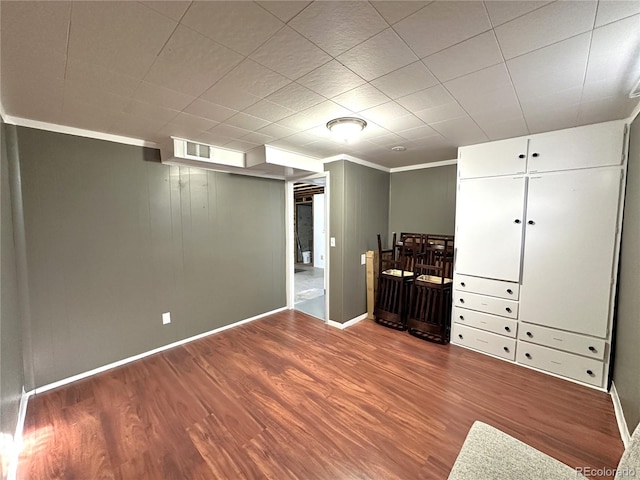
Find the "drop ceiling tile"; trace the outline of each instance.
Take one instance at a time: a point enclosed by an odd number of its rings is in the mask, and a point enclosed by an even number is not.
[[[98,109],[93,105],[85,103],[75,98],[67,98],[64,103],[61,114],[59,118],[59,123],[63,125],[79,128],[102,132],[108,132],[113,124],[118,118],[118,113],[104,109]]]
[[[250,130],[245,129],[226,124],[219,124],[207,131],[215,135],[220,135],[234,139],[238,139],[250,133]]]
[[[531,134],[540,133],[573,127],[577,125],[578,109],[578,105],[576,105],[571,108],[566,108],[555,111],[548,111],[539,115],[526,115],[525,117],[529,130]]]
[[[365,81],[357,75],[336,60],[332,60],[297,80],[297,82],[327,98],[331,98],[365,83]]]
[[[371,81],[372,86],[373,85],[391,98],[396,99],[435,85],[439,82],[426,67],[422,62],[418,61]]]
[[[423,121],[414,115],[411,114],[403,116],[384,120],[381,124],[383,127],[395,133],[400,133],[398,132],[422,127],[426,126]]]
[[[303,86],[296,83],[292,83],[284,87],[280,90],[269,96],[266,99],[272,102],[294,111],[300,111],[308,108],[323,102],[325,98]]]
[[[235,139],[226,136],[209,132],[198,132],[196,136],[192,138],[193,140],[215,146],[220,147],[233,141]]]
[[[499,47],[493,31],[489,31],[455,45],[423,59],[424,63],[435,76],[442,82],[447,81],[490,66],[498,64],[503,62],[502,54]]]
[[[3,80],[15,75],[17,83],[29,75],[41,75],[49,78],[64,79],[67,47],[67,32],[70,19],[71,2],[3,2],[1,6],[2,10],[0,31],[2,47],[0,50],[1,56]]]
[[[75,2],[73,6],[68,48],[69,57],[100,65],[108,69],[139,78],[143,77],[176,27],[176,22],[137,2],[120,2],[116,8],[109,2]]]
[[[240,1],[194,1],[182,19],[181,23],[227,47],[246,56],[266,41],[282,27],[284,23],[254,2]]]
[[[597,2],[594,0],[586,0],[582,1],[565,1],[555,2],[500,26],[495,29],[496,35],[505,59],[510,59],[526,53],[558,42],[588,31],[593,27]]]
[[[338,105],[331,101],[326,101],[279,121],[278,123],[287,127],[299,130],[307,130],[316,126],[325,124],[332,119],[345,116],[350,116],[352,112]]]
[[[389,24],[393,24],[409,16],[430,3],[430,1],[400,1],[396,0],[388,1],[381,1],[380,0],[371,2],[373,6],[378,12]]]
[[[416,61],[418,59],[415,55],[392,29],[389,28],[366,41],[360,44],[338,57],[339,61],[366,80],[369,81],[382,76]],[[386,52],[383,56],[380,52]]]
[[[435,136],[440,134],[430,127],[426,125],[423,125],[418,127],[405,130],[401,130],[397,132],[400,136],[408,140],[412,141],[424,138]]]
[[[445,104],[422,110],[416,111],[413,114],[428,124],[434,123],[467,115],[463,108],[456,102],[451,102]]]
[[[3,80],[2,89],[2,103],[6,113],[14,116],[58,124],[63,105],[63,83],[61,79],[54,80],[43,77],[25,77],[22,81],[9,83]],[[7,95],[5,91],[11,91],[11,95]]]
[[[264,97],[276,91],[290,83],[290,80],[283,76],[249,59],[246,59],[224,77],[222,83],[226,85],[231,85],[259,97]]]
[[[183,125],[168,123],[158,130],[157,134],[163,137],[172,137],[186,138],[186,139],[202,141],[197,137],[202,133],[197,129]]]
[[[198,96],[242,61],[243,57],[238,54],[202,35],[186,27],[179,25],[158,56],[156,61],[145,76],[145,80],[189,95]]]
[[[394,28],[420,58],[423,58],[490,29],[491,24],[482,2],[472,1],[441,1],[432,3],[394,25]]]
[[[466,116],[431,124],[430,126],[444,137],[460,146],[484,142],[489,139],[486,135],[470,117]]]
[[[454,98],[451,95],[442,85],[437,85],[397,99],[397,102],[408,110],[414,112],[432,108],[438,106],[450,103],[455,102]]]
[[[204,131],[208,130],[218,124],[220,123],[212,120],[182,112],[176,116],[170,123],[174,125],[184,127],[198,131]]]
[[[241,138],[241,140],[250,142],[262,145],[269,143],[269,142],[278,139],[275,137],[255,132],[253,132],[248,134]]]
[[[144,102],[155,104],[159,106],[175,110],[182,110],[194,101],[195,97],[162,87],[148,82],[142,81],[133,95],[133,99]]]
[[[224,121],[225,125],[226,124],[248,130],[256,130],[260,128],[265,126],[271,122],[245,113],[239,113]]]
[[[154,104],[146,103],[133,100],[124,108],[124,113],[132,116],[150,120],[164,124],[168,123],[180,113],[179,111],[164,108]]]
[[[560,91],[550,93],[536,97],[532,96],[522,97],[521,104],[525,116],[532,115],[541,115],[548,112],[565,108],[571,108],[580,103],[582,97],[583,89],[580,85],[572,88]]]
[[[390,101],[390,99],[376,88],[370,84],[365,84],[331,99],[335,102],[354,112],[358,112]]]
[[[527,135],[529,132],[524,118],[521,113],[520,115],[510,118],[497,120],[495,119],[488,119],[481,122],[476,119],[476,122],[489,138],[491,140],[495,140],[504,139]]]
[[[340,2],[314,2],[291,21],[289,25],[316,45],[332,56],[336,57],[388,27],[387,23],[368,2],[356,1],[342,1]]]
[[[551,2],[548,1],[518,0],[515,1],[504,0],[486,0],[485,3],[490,18],[493,26],[496,27],[500,25],[523,15],[539,8]]]
[[[193,2],[189,1],[176,1],[160,0],[158,1],[145,1],[141,2],[146,6],[171,19],[179,22],[189,6]]]
[[[595,29],[593,32],[585,81],[585,88],[591,84],[601,82],[606,79],[611,83],[618,83],[621,94],[628,94],[640,74],[640,62],[631,60],[638,57],[640,49],[640,14]]]
[[[230,109],[240,111],[245,109],[259,101],[260,97],[255,96],[232,85],[227,84],[223,81],[213,86],[201,95],[201,99],[204,100],[221,105]]]
[[[256,131],[256,133],[266,135],[277,139],[286,137],[291,135],[295,133],[295,130],[278,124],[273,123],[262,128]]]
[[[312,2],[304,1],[284,0],[280,1],[276,0],[270,0],[268,1],[262,1],[256,2],[261,6],[284,22],[288,22],[290,20],[303,10],[303,9]]]
[[[580,105],[580,109],[577,121],[579,125],[622,119],[628,117],[638,103],[638,98],[631,99],[626,96],[617,96],[609,98],[602,98],[588,102],[584,102]]]
[[[390,134],[380,135],[374,138],[369,139],[370,142],[375,144],[383,148],[389,149],[390,148],[397,145],[403,145],[407,140],[397,134],[393,133],[388,133]]]
[[[262,100],[244,110],[245,113],[267,120],[270,122],[276,122],[295,113],[294,111],[267,100]]]
[[[283,139],[286,142],[291,145],[299,145],[301,146],[318,141],[318,137],[308,132],[303,131],[296,133]]]
[[[253,60],[293,80],[297,79],[331,60],[330,56],[289,27],[286,26],[250,55]]]
[[[78,60],[70,58],[67,63],[65,78],[66,83],[74,85],[80,85],[126,97],[131,97],[141,84],[141,80],[137,78],[110,70],[103,67]]]
[[[212,120],[216,122],[223,122],[237,113],[237,111],[223,106],[200,99],[196,99],[184,109],[184,112],[195,116]]]
[[[122,113],[116,120],[109,130],[109,133],[142,139],[150,139],[156,137],[157,132],[166,124],[166,122],[158,121],[154,121],[150,119]]]
[[[224,148],[242,152],[247,152],[261,145],[258,143],[251,142],[243,139],[239,140],[234,140],[224,145]]]
[[[445,87],[468,113],[476,113],[486,111],[492,111],[516,108],[519,112],[519,103],[505,64],[499,64],[444,83]]]
[[[622,19],[640,13],[640,1],[636,0],[608,0],[604,1],[600,1],[598,5],[595,24],[595,27],[599,27]]]
[[[583,85],[591,36],[589,32],[563,41],[507,61],[507,66],[519,97],[524,100],[530,97],[540,97]]]
[[[359,113],[367,120],[370,120],[384,127],[385,122],[397,118],[406,116],[411,113],[394,101],[393,101],[365,110]]]
[[[69,100],[75,100],[94,107],[112,112],[121,113],[132,102],[129,97],[120,96],[110,92],[93,88],[93,85],[89,84],[74,83],[70,82],[65,82],[64,89],[64,100],[66,104]]]

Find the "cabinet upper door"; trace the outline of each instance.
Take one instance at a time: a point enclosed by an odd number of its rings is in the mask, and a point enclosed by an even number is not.
[[[531,173],[574,169],[604,166],[613,166],[622,164],[624,137],[624,121],[610,122],[540,134],[531,136],[529,142],[529,151],[528,168]]]
[[[531,176],[529,180],[523,269],[520,296],[520,319],[523,321],[603,338],[607,337],[616,232],[619,192],[621,181],[621,172],[619,168],[604,168],[552,173],[538,176]]]
[[[527,138],[517,138],[463,147],[459,148],[458,162],[459,178],[471,178],[506,175],[521,174],[526,172],[527,158]]]
[[[523,217],[526,182],[525,177],[492,177],[466,180],[460,180],[457,198],[456,223],[456,258],[455,269],[458,274],[462,274],[518,282],[520,278],[520,273],[523,227]]]

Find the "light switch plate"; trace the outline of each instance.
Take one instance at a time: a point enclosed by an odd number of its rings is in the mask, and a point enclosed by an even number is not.
[[[364,252],[361,256],[361,265],[365,265],[366,263],[366,255]]]
[[[335,237],[330,237],[330,245],[331,247],[335,247],[336,245],[336,241]]]
[[[162,314],[162,317],[163,325],[169,324],[171,323],[171,319],[170,312],[166,312]]]

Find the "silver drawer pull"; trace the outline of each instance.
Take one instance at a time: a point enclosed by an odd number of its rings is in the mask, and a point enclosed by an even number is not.
[[[562,362],[553,361],[552,359],[551,363],[558,365],[562,365]]]
[[[476,339],[477,341],[483,343],[487,344],[488,342],[488,341],[480,339]]]
[[[552,336],[553,340],[561,342],[563,341],[563,339],[554,337],[553,338]]]

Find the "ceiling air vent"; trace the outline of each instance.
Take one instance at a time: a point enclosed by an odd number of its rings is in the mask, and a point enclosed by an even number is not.
[[[243,168],[245,167],[245,156],[243,152],[226,149],[179,138],[172,137],[174,145],[174,159],[183,159],[195,162],[205,162],[208,164],[214,164],[222,166],[229,166]]]

